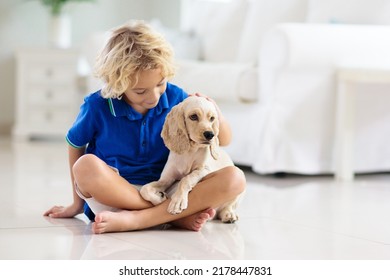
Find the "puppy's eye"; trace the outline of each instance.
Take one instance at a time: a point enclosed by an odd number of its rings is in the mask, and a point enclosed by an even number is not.
[[[198,116],[195,114],[189,116],[190,120],[194,121],[198,121]]]
[[[215,117],[211,117],[210,120],[212,123],[215,119]]]

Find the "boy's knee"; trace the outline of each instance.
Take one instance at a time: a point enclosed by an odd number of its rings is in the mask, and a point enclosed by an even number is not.
[[[84,177],[89,173],[90,173],[93,165],[93,163],[96,159],[96,156],[91,154],[86,154],[82,156],[74,163],[74,165],[72,167],[72,171],[74,176],[76,180],[79,180]]]
[[[244,172],[242,170],[235,166],[230,166],[232,167],[227,167],[225,171],[225,175],[227,180],[227,186],[232,195],[238,195],[245,191],[246,184],[246,180]]]

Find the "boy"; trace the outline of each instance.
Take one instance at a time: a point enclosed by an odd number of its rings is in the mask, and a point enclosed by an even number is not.
[[[167,206],[170,200],[156,206],[143,199],[139,193],[140,186],[152,181],[158,180],[167,159],[169,151],[165,146],[160,135],[165,118],[169,111],[188,96],[182,89],[167,81],[174,76],[173,53],[169,45],[162,36],[156,33],[147,25],[139,20],[113,30],[111,37],[98,57],[96,65],[96,74],[104,83],[103,89],[86,97],[74,124],[69,131],[66,138],[69,144],[69,161],[73,186],[73,203],[66,207],[56,205],[43,214],[55,218],[73,217],[82,212],[85,203],[85,213],[94,222],[92,228],[94,233],[139,230],[166,223],[190,230],[199,231],[206,221],[214,217],[216,208],[226,202],[231,200],[245,189],[245,177],[237,167],[228,167],[208,175],[193,189],[189,196],[189,207],[179,215],[172,215],[167,212]],[[221,145],[227,145],[231,139],[230,127],[220,113],[220,129],[219,140]],[[196,94],[201,98],[207,97]]]

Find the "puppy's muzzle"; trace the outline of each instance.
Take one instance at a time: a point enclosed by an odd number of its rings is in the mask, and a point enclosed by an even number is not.
[[[205,139],[209,141],[212,140],[215,135],[212,131],[205,131],[203,134],[203,135],[205,138]]]

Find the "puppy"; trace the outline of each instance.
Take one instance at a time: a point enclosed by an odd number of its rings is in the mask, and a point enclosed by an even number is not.
[[[210,173],[225,167],[233,165],[233,162],[224,150],[220,148],[218,139],[219,127],[218,114],[214,104],[203,97],[197,97],[193,96],[186,99],[181,103],[172,108],[165,121],[161,135],[165,144],[170,151],[169,157],[159,180],[145,185],[140,190],[142,197],[155,205],[159,204],[167,199],[166,190],[177,182],[179,183],[171,197],[171,201],[168,208],[168,212],[172,214],[178,214],[188,207],[188,194],[197,183],[205,176]],[[235,211],[237,206],[239,197],[220,207],[217,211],[217,217],[226,223],[234,223],[238,218]]]

